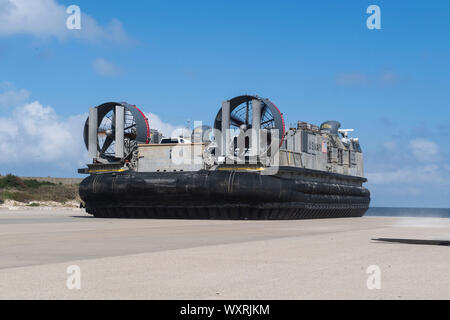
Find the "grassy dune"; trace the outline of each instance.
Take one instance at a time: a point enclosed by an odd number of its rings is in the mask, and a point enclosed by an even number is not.
[[[39,206],[39,203],[33,203],[33,201],[40,202],[57,202],[63,204],[70,201],[78,201],[80,200],[78,192],[78,185],[68,185],[56,184],[48,182],[42,182],[34,180],[24,180],[13,175],[8,175],[0,178],[0,204],[4,203],[7,200],[11,200],[30,205],[31,206]]]

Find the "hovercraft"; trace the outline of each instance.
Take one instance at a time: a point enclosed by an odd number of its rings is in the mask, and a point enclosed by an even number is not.
[[[87,212],[99,218],[205,219],[262,220],[315,219],[353,217],[361,217],[367,212],[370,202],[370,192],[362,185],[367,181],[363,172],[363,156],[359,140],[348,136],[352,129],[342,129],[338,121],[328,121],[319,126],[299,121],[295,127],[286,130],[282,113],[270,100],[255,96],[244,95],[224,102],[216,117],[213,128],[197,123],[191,134],[164,137],[159,131],[152,129],[144,113],[135,106],[125,103],[107,103],[95,108],[91,108],[84,129],[84,138],[92,163],[78,172],[90,175],[80,184],[80,194]]]

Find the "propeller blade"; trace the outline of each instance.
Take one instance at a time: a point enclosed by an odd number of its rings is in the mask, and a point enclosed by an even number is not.
[[[125,131],[130,129],[136,127],[136,124],[134,124],[124,129]]]
[[[245,123],[248,127],[249,123],[249,113],[250,112],[249,108],[250,110],[249,105],[249,101],[247,101],[246,104],[246,119]]]
[[[101,155],[104,155],[105,153],[111,145],[114,140],[114,139],[110,138],[112,137],[107,137],[104,143],[101,151]]]
[[[274,121],[274,119],[269,119],[271,120],[268,120],[264,122],[261,123],[261,126],[263,126],[269,123]]]
[[[238,118],[234,116],[231,116],[231,120],[239,127],[244,124],[246,123],[241,119]]]
[[[113,114],[111,122],[112,122],[112,127],[113,131],[114,131],[116,124],[116,108],[113,108]]]

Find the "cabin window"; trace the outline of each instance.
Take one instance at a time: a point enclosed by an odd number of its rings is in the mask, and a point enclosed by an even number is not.
[[[350,157],[350,164],[355,165],[357,165],[356,154],[354,151],[350,151],[349,153]]]
[[[308,151],[308,133],[304,131],[302,131],[301,138],[302,149],[300,150],[304,153],[307,153]]]
[[[177,139],[163,139],[161,142],[161,144],[177,144],[179,143]]]
[[[339,164],[343,164],[344,160],[343,155],[343,151],[344,150],[340,149],[338,151],[338,160]]]

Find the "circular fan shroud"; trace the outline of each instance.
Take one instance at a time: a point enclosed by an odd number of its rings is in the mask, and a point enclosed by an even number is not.
[[[279,109],[269,99],[265,99],[257,96],[243,95],[230,100],[230,105],[231,119],[230,124],[233,129],[238,129],[240,125],[245,124],[250,128],[252,123],[251,119],[252,115],[251,106],[253,100],[260,100],[263,104],[263,108],[261,114],[261,127],[264,129],[278,129],[279,131],[280,146],[282,145],[285,135],[285,124],[283,116]],[[221,107],[215,119],[214,128],[221,131],[222,131],[222,109]],[[247,103],[250,108],[248,112],[246,112],[245,117],[240,116],[242,110],[247,108]]]
[[[97,127],[99,128],[107,115],[114,110],[115,106],[123,106],[125,109],[125,113],[131,114],[135,123],[136,135],[135,140],[137,144],[148,144],[150,140],[150,129],[149,125],[148,120],[144,114],[140,109],[133,105],[124,102],[120,103],[114,102],[108,102],[97,107],[98,111],[98,122]],[[89,147],[89,117],[85,123],[84,132],[84,140],[87,150]],[[101,147],[98,141],[98,151],[101,152]],[[98,140],[98,134],[97,137]]]

